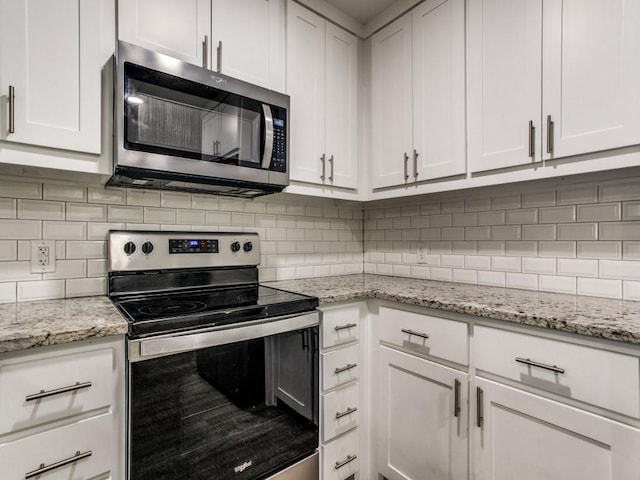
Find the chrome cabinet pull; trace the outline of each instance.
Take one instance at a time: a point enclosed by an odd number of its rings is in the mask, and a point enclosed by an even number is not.
[[[406,182],[409,178],[408,167],[408,163],[409,157],[405,151],[404,154],[404,177]]]
[[[417,169],[417,165],[418,153],[416,149],[415,148],[413,152],[414,168],[414,178],[416,181],[419,174]]]
[[[348,324],[337,326],[333,329],[337,332],[337,331],[346,330],[353,328],[354,328],[358,325],[354,323],[348,323]]]
[[[460,413],[460,390],[461,382],[457,379],[455,379],[454,386],[454,417],[459,417]]]
[[[202,66],[207,69],[209,68],[208,62],[209,50],[209,39],[208,35],[205,35],[202,44],[202,53],[203,57]]]
[[[526,358],[516,357],[515,360],[516,362],[543,369],[551,371],[562,374],[564,374],[566,370],[555,365],[551,365],[545,364],[531,360],[532,359]]]
[[[408,329],[401,329],[401,332],[409,335],[410,337],[413,336],[422,337],[420,338],[428,339],[429,337],[429,335],[425,333],[422,333],[418,332]]]
[[[15,87],[11,85],[9,86],[8,105],[9,120],[8,125],[8,133],[11,134],[15,133]]]
[[[331,171],[329,178],[330,181],[333,181],[334,177],[334,157],[335,156],[331,155],[328,160],[330,164],[330,173]]]
[[[322,175],[320,176],[321,180],[323,180],[324,181],[326,177],[326,157],[324,153],[323,153],[321,157],[320,157],[322,165]]]
[[[217,72],[221,73],[222,67],[222,41],[218,41],[217,54]]]
[[[533,125],[533,121],[529,121],[529,157],[534,158],[535,154],[535,126]]]
[[[335,415],[335,419],[337,420],[344,417],[349,415],[357,411],[359,409],[356,407],[349,407],[343,412],[337,412]]]
[[[555,123],[551,120],[551,115],[547,115],[547,153],[553,153],[553,151],[554,145],[553,147],[554,139],[554,127]]]
[[[25,474],[25,480],[35,477],[78,461],[89,457],[92,455],[92,451],[90,449],[89,451],[83,452],[77,451],[75,455],[73,456],[55,463],[48,465],[41,463],[38,469],[29,472]]]
[[[353,363],[354,364],[348,364],[343,367],[336,368],[334,371],[335,374],[339,374],[357,367],[357,364]]]
[[[346,459],[340,462],[341,461],[336,461],[334,468],[336,470],[337,470],[343,467],[357,458],[357,455],[347,455]]]
[[[482,428],[484,420],[483,413],[483,391],[481,387],[477,387],[476,392],[477,406],[476,404],[477,421],[476,423],[478,428]]]
[[[92,382],[83,382],[85,383],[76,382],[76,384],[60,388],[47,391],[42,390],[38,393],[25,396],[25,401],[32,401],[56,395],[73,391],[85,388],[88,388],[92,386]]]

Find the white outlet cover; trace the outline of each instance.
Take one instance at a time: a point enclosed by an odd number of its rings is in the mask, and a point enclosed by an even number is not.
[[[31,240],[31,273],[48,273],[55,272],[56,268],[56,249],[55,240]],[[49,250],[49,260],[48,265],[41,265],[38,261],[38,247],[47,247]]]
[[[417,248],[417,263],[419,264],[423,264],[427,263],[427,259],[428,249],[427,247],[422,247],[422,246]]]

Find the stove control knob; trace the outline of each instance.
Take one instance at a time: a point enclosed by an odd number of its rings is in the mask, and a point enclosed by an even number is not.
[[[153,252],[154,248],[154,246],[152,242],[146,241],[142,246],[142,252],[146,255],[148,255]]]
[[[252,251],[253,247],[252,242],[245,242],[243,246],[243,250],[246,252],[248,252]]]
[[[125,243],[123,248],[125,253],[127,256],[131,256],[135,251],[136,250],[136,246],[133,242],[129,241]]]
[[[237,252],[240,250],[241,246],[239,242],[236,241],[231,244],[231,248],[232,252]]]

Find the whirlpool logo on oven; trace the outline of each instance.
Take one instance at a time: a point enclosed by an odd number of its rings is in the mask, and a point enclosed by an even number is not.
[[[237,473],[241,473],[249,467],[252,466],[252,460],[248,460],[250,461],[245,462],[242,464],[235,467],[234,468],[234,472]]]

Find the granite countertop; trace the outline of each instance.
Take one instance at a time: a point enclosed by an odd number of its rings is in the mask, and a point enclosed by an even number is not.
[[[319,297],[321,305],[335,302],[370,298],[374,298],[506,321],[640,345],[640,302],[482,286],[367,274],[341,276],[269,282],[270,286],[295,292]]]
[[[36,347],[82,340],[94,337],[101,337],[126,334],[128,330],[128,323],[106,296],[96,296],[43,301],[4,304],[0,304],[0,353],[21,350]]]

